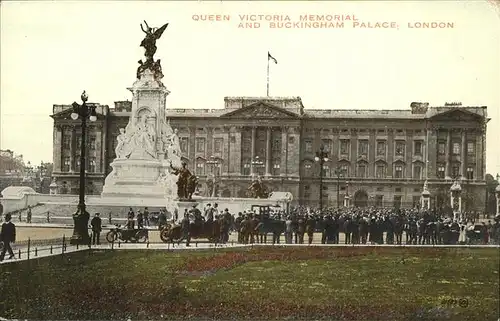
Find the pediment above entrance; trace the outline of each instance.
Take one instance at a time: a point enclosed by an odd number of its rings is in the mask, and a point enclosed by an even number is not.
[[[484,116],[481,115],[463,108],[452,108],[454,109],[447,110],[436,114],[430,117],[434,121],[476,121],[484,119]]]
[[[294,113],[279,107],[274,106],[263,102],[257,102],[257,103],[235,110],[231,111],[220,116],[221,118],[240,119],[297,119],[300,117]]]

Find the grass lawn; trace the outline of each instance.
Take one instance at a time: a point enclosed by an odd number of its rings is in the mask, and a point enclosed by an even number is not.
[[[134,320],[197,320],[205,318],[232,320],[250,319],[255,320],[283,319],[297,320],[497,320],[499,313],[499,249],[392,248],[254,247],[256,248],[185,251],[87,251],[0,266],[0,317],[61,320],[65,319]]]

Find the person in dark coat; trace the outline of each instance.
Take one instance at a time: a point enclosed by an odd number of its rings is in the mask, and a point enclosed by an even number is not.
[[[314,234],[316,223],[316,221],[314,217],[310,216],[307,218],[306,225],[306,231],[308,235],[308,244],[312,244]]]
[[[134,219],[135,218],[135,214],[132,208],[130,206],[128,214],[128,218]]]
[[[306,221],[303,216],[299,216],[298,220],[297,221],[297,226],[298,242],[299,244],[303,244],[304,242],[304,235],[306,231]]]
[[[32,213],[31,206],[28,206],[27,215],[27,223],[32,223]]]
[[[100,234],[102,230],[102,221],[99,213],[95,213],[95,215],[93,219],[91,220],[92,238],[92,244],[95,245],[97,244],[98,246],[100,243]]]
[[[190,224],[189,215],[190,214],[186,213],[184,215],[183,221],[182,219],[181,226],[183,235],[183,239],[187,240],[186,241],[186,246],[189,247],[190,239]]]
[[[138,229],[143,229],[144,227],[144,218],[143,213],[140,212],[142,211],[138,211],[137,216],[137,223]]]
[[[149,216],[149,212],[148,207],[145,207],[143,214],[144,224],[149,227],[150,223]]]
[[[5,256],[6,252],[9,252],[9,259],[14,259],[14,254],[10,243],[15,243],[16,237],[16,230],[15,226],[11,221],[11,214],[5,214],[5,221],[2,225],[0,235],[0,239],[4,244],[4,245],[0,254],[0,261],[3,261]]]
[[[237,231],[237,235],[238,243],[243,243],[243,239],[242,234],[240,231],[241,225],[242,220],[243,222],[243,216],[241,211],[240,213],[239,211],[238,216],[235,220],[235,230]]]
[[[158,225],[160,230],[166,225],[167,221],[167,217],[165,212],[166,211],[162,209],[160,212],[158,219]]]

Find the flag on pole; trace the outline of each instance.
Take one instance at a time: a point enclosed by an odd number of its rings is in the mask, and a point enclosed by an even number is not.
[[[268,60],[272,59],[273,60],[275,64],[277,64],[277,60],[268,52]]]

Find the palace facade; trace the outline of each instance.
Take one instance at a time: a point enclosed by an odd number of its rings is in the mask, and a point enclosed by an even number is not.
[[[484,210],[485,194],[485,171],[487,107],[466,107],[457,102],[431,108],[428,103],[412,103],[403,110],[321,110],[304,108],[300,97],[225,97],[223,109],[168,109],[166,115],[172,127],[177,128],[184,160],[191,171],[200,177],[201,187],[200,192],[208,196],[211,182],[215,181],[216,196],[229,197],[244,197],[254,175],[260,175],[265,185],[272,190],[292,192],[295,202],[306,205],[317,205],[322,192],[324,206],[342,206],[346,198],[354,206],[394,206],[409,207],[419,204],[423,186],[426,178],[431,196],[431,207],[442,207],[449,204],[449,189],[454,179],[460,178],[465,210]],[[98,120],[90,124],[87,141],[87,193],[100,194],[114,156],[119,129],[126,127],[131,111],[131,101],[118,101],[113,108],[97,103]],[[71,120],[71,105],[53,105],[54,131],[54,174],[60,193],[78,193],[80,122]],[[329,156],[322,169],[314,157],[322,146]],[[319,180],[323,180],[323,191],[319,190]]]

